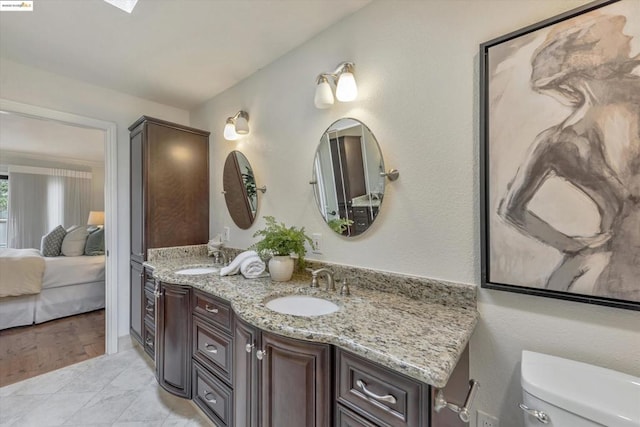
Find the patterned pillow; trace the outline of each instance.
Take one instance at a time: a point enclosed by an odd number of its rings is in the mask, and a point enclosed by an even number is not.
[[[52,257],[59,256],[61,252],[62,243],[67,232],[60,224],[46,235],[42,237],[41,246],[41,252],[43,256],[48,257]]]

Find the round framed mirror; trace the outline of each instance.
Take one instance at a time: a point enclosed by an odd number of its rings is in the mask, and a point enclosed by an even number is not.
[[[225,163],[223,173],[223,187],[226,204],[230,215],[236,225],[242,229],[248,229],[253,223],[255,219],[258,206],[257,188],[253,170],[247,158],[240,151],[232,151],[227,157]]]
[[[378,214],[383,199],[385,187],[384,164],[383,157],[378,143],[372,132],[364,123],[352,118],[343,118],[333,123],[322,135],[314,158],[312,182],[318,209],[325,221],[334,232],[349,237],[360,235],[372,225]]]

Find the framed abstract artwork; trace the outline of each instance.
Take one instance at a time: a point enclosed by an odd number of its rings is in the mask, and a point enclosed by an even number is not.
[[[640,0],[608,0],[598,1],[484,43],[480,44],[480,110],[482,287],[640,310]]]

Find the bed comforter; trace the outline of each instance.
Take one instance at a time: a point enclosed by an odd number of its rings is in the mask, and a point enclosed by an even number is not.
[[[36,294],[41,292],[45,267],[45,260],[37,249],[16,249],[0,248],[0,297],[14,296]]]

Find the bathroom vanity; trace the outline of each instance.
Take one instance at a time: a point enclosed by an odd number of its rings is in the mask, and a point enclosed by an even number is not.
[[[433,411],[433,392],[444,387],[448,399],[460,404],[464,401],[468,383],[467,343],[476,323],[475,288],[466,285],[444,284],[411,277],[386,292],[374,288],[390,282],[392,275],[368,271],[372,275],[355,277],[352,271],[335,272],[350,281],[352,296],[309,288],[310,277],[296,277],[290,282],[278,283],[265,279],[245,279],[240,276],[222,277],[216,274],[190,275],[175,274],[180,269],[211,264],[211,258],[197,257],[147,261],[145,265],[150,272],[153,267],[156,325],[154,342],[157,379],[166,390],[194,401],[218,426],[448,426],[463,425],[451,411],[444,410],[437,414]],[[270,310],[265,304],[271,299],[292,294],[313,296],[334,302],[340,308],[335,313],[312,317],[292,316]]]

